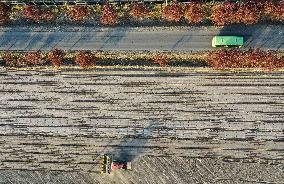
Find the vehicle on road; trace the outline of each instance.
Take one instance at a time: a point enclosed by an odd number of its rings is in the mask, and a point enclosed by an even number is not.
[[[103,155],[102,162],[102,168],[101,173],[104,174],[109,174],[113,171],[121,169],[124,170],[131,170],[131,162],[127,162],[122,160],[114,160],[112,156],[108,155]]]
[[[244,40],[243,36],[214,36],[212,40],[212,47],[242,47],[244,44]]]

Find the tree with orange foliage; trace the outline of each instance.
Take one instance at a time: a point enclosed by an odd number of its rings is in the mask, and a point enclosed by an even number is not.
[[[177,3],[172,3],[174,4],[170,4],[165,7],[163,11],[163,18],[168,21],[175,22],[179,22],[183,15],[183,9],[181,5]]]
[[[18,66],[18,57],[14,55],[13,54],[8,52],[9,53],[5,53],[3,56],[3,58],[5,65],[9,66],[14,67]]]
[[[111,5],[107,4],[105,4],[104,6],[103,4],[102,12],[100,20],[101,24],[106,25],[112,25],[112,26],[117,24],[118,22],[118,15],[116,11],[115,11]]]
[[[129,11],[130,17],[131,15],[134,19],[138,20],[142,20],[148,16],[149,14],[149,9],[145,6],[141,4],[135,3],[134,3],[131,8],[130,13]]]
[[[248,25],[251,24],[256,24],[259,20],[261,16],[261,5],[258,3],[254,1],[244,1],[246,2],[241,2],[237,3],[237,8],[236,12],[233,12],[233,15],[235,18],[236,23],[244,23]]]
[[[75,62],[80,66],[83,68],[87,68],[93,66],[97,65],[96,64],[96,60],[94,56],[91,52],[85,51],[81,51],[78,53],[77,54],[75,58]]]
[[[266,68],[271,70],[284,67],[284,60],[277,56],[276,52],[270,51],[265,51],[258,49],[252,49],[245,51],[244,51],[237,49],[221,49],[223,50],[213,51],[209,53],[206,59],[207,64],[212,67],[220,69],[229,68]]]
[[[9,6],[3,3],[0,3],[0,25],[4,25],[9,19],[9,15],[10,11],[11,10]]]
[[[23,10],[24,17],[34,22],[39,23],[42,21],[43,21],[47,22],[52,20],[55,19],[55,15],[52,13],[51,9],[42,9],[36,6],[32,5],[29,5],[24,7],[24,12]]]
[[[202,5],[202,3],[198,2],[190,2],[188,3],[187,3],[185,8],[184,15],[185,18],[189,24],[194,24],[202,22],[205,18],[205,14]]]
[[[75,5],[77,6],[70,6],[68,9],[67,14],[70,20],[71,19],[73,21],[79,22],[83,21],[88,18],[88,17],[91,13],[89,7],[85,6],[79,6]]]
[[[228,1],[223,2],[217,3],[213,6],[212,10],[211,19],[215,25],[222,26],[228,24],[235,23],[236,21],[235,22],[234,12],[235,12],[237,7],[236,3]]]
[[[33,5],[27,5],[29,6],[25,6],[23,11],[23,15],[28,19],[38,23],[39,21],[40,23],[40,9],[37,7]]]
[[[264,2],[263,9],[264,15],[268,17],[269,19],[274,20],[280,21],[284,21],[284,0],[277,1],[271,0],[267,0]]]
[[[23,61],[27,66],[40,65],[45,63],[45,62],[42,57],[42,53],[40,51],[36,51],[34,52],[28,52],[23,55]]]
[[[166,55],[162,55],[160,54],[155,56],[154,55],[153,62],[155,63],[162,67],[164,67],[168,66],[169,62],[170,62]]]
[[[31,66],[44,64],[45,62],[43,59],[41,52],[37,51],[35,52],[31,51],[33,52],[29,52],[22,54],[17,54],[9,53],[9,52],[4,54],[3,56],[3,60],[4,60],[6,65],[8,66],[19,67]]]
[[[52,64],[54,66],[58,67],[62,65],[63,59],[63,58],[65,54],[62,50],[55,48],[57,49],[55,49],[48,53],[48,58]]]

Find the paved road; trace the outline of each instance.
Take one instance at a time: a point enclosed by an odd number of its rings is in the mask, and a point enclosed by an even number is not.
[[[214,35],[243,35],[245,38],[245,47],[250,47],[266,49],[280,50],[284,50],[284,25],[280,26],[261,26],[232,26],[223,28],[207,27],[182,27],[178,29],[176,28],[131,28],[127,27],[107,28],[88,28],[78,27],[80,28],[65,27],[64,31],[56,29],[36,28],[32,30],[24,28],[4,28],[0,29],[0,50],[22,50],[26,51],[31,50],[43,50],[47,51],[57,47],[66,50],[130,50],[134,51],[138,50],[161,51],[188,51],[211,50],[211,40]]]
[[[140,155],[200,157],[228,158],[243,159],[247,161],[283,163],[283,140],[284,78],[283,72],[271,73],[255,73],[205,72],[171,68],[172,72],[145,70],[118,70],[97,69],[93,71],[80,70],[58,71],[8,71],[4,70],[0,72],[0,106],[1,110],[0,119],[0,169],[32,169],[83,170],[99,172],[100,169],[98,155],[105,153],[111,153],[120,158],[131,160]]]

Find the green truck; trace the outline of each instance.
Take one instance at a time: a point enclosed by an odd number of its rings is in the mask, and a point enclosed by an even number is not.
[[[244,44],[244,38],[241,36],[214,36],[212,40],[212,47],[242,47]]]

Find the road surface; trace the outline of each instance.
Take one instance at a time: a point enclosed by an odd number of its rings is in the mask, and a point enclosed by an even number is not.
[[[210,72],[171,68],[171,71],[145,69],[140,71],[136,69],[120,69],[113,70],[103,69],[89,70],[69,69],[65,71],[48,70],[44,71],[7,71],[3,69],[0,74],[0,104],[1,110],[0,123],[0,169],[45,169],[69,171],[79,170],[96,172],[100,171],[100,164],[99,154],[110,153],[117,157],[127,160],[132,160],[141,155],[186,157],[219,158],[230,161],[230,159],[247,162],[283,164],[284,92],[284,78],[283,72],[268,73],[256,72],[252,73],[244,72],[235,73],[227,72]]]
[[[284,25],[271,26],[263,25],[257,25],[255,26],[231,26],[222,28],[212,27],[181,27],[177,28],[171,27],[140,28],[122,27],[111,28],[81,27],[72,27],[52,28],[34,27],[34,29],[28,28],[11,27],[0,29],[0,50],[18,50],[22,51],[37,50],[49,51],[55,48],[60,48],[64,50],[100,50],[107,51],[111,50],[122,51],[128,50],[135,51],[182,51],[180,52],[212,50],[211,43],[212,37],[216,35],[241,35],[245,37],[245,48],[253,47],[254,48],[260,48],[270,50],[284,50]]]

